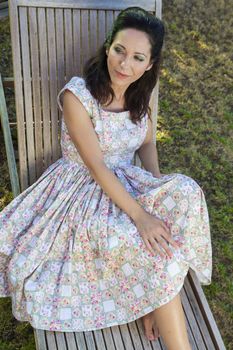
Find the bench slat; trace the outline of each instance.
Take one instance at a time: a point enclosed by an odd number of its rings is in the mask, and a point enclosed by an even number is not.
[[[111,329],[109,326],[108,328],[102,329],[102,330],[104,337],[107,349],[110,350],[117,350],[117,348],[115,346],[114,341],[112,335]]]
[[[87,350],[86,344],[84,336],[84,333],[82,332],[75,332],[75,336],[78,347],[78,350]]]
[[[55,332],[50,331],[46,331],[46,335],[48,348],[50,350],[58,350],[57,347],[55,339]]]
[[[119,349],[121,350],[125,349],[122,339],[120,331],[119,326],[115,326],[113,327],[112,328],[112,333],[116,349],[118,350]]]
[[[66,332],[65,335],[66,340],[67,344],[67,346],[68,350],[77,350],[77,346],[76,344],[74,332]]]

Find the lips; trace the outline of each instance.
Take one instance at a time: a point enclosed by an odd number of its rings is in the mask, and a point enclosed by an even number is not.
[[[117,71],[116,72],[120,77],[125,78],[129,77],[129,76],[121,73]]]

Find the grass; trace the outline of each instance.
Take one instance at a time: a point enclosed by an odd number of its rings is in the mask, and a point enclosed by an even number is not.
[[[180,172],[190,176],[196,180],[204,190],[209,211],[213,249],[213,277],[212,284],[203,288],[227,348],[233,350],[233,233],[232,228],[233,206],[233,181],[232,172],[233,150],[233,127],[232,88],[233,82],[232,41],[231,30],[233,23],[233,9],[230,1],[214,0],[210,2],[205,0],[188,1],[180,0],[163,0],[163,18],[166,29],[166,35],[164,49],[164,57],[160,81],[158,126],[157,133],[157,145],[162,173]],[[20,323],[11,316],[11,304],[9,298],[0,300],[0,348],[5,350],[18,349],[28,350],[35,348],[31,326],[26,323]],[[1,38],[0,43],[0,68],[5,76],[12,76],[12,70],[8,19],[0,21]],[[4,148],[1,140],[0,159],[3,166],[0,178],[0,208],[4,207],[12,198]],[[10,103],[11,95],[6,91],[10,117],[14,119],[14,106]],[[14,142],[16,148],[16,135],[14,130]]]

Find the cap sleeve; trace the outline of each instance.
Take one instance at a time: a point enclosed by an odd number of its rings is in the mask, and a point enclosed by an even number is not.
[[[57,102],[60,109],[63,113],[63,109],[62,107],[63,103],[63,99],[61,98],[63,93],[66,89],[70,90],[80,101],[83,105],[87,112],[89,116],[92,116],[92,102],[93,98],[91,94],[87,88],[86,89],[85,81],[83,78],[79,77],[73,77],[60,91],[58,94],[57,98]]]

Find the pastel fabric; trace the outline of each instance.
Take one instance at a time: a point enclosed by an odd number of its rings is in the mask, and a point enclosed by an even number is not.
[[[50,166],[37,181],[18,196],[0,213],[0,297],[12,297],[12,312],[16,319],[30,322],[34,328],[56,331],[89,331],[127,323],[139,318],[173,299],[181,289],[188,270],[192,268],[203,286],[211,283],[212,265],[212,252],[208,213],[203,191],[193,179],[183,174],[174,173],[155,178],[150,172],[132,164],[135,152],[139,148],[146,136],[148,118],[147,114],[138,125],[130,120],[129,111],[117,113],[103,110],[87,89],[84,79],[80,77],[73,77],[58,94],[58,103],[62,111],[61,94],[68,88],[81,102],[89,114],[99,141],[106,165],[111,169],[130,194],[147,212],[164,221],[170,229],[173,238],[179,245],[179,249],[170,248],[174,254],[172,258],[161,258],[159,254],[152,255],[145,245],[132,219],[113,202],[92,177],[80,156],[69,135],[63,117],[61,128],[61,137],[62,157]]]

